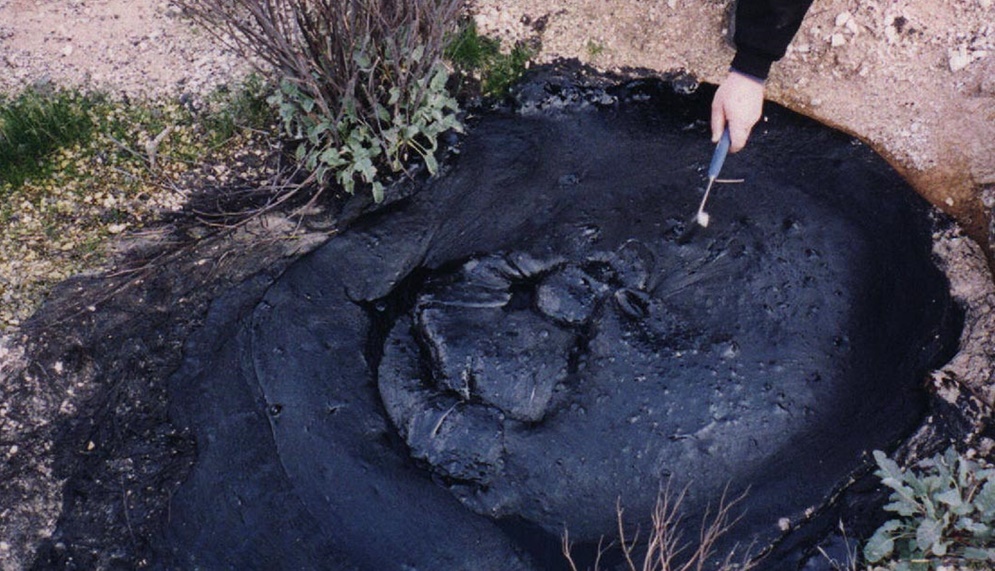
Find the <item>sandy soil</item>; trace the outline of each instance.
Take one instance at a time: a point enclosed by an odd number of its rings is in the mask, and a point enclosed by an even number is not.
[[[97,88],[116,94],[153,97],[183,93],[204,93],[246,68],[238,58],[224,49],[208,34],[191,26],[180,9],[163,0],[0,0],[0,91],[9,92],[39,82]]]
[[[955,2],[918,2],[911,0],[816,0],[785,59],[776,65],[767,89],[770,99],[861,137],[885,156],[933,203],[958,217],[976,239],[984,239],[987,220],[980,196],[986,188],[995,192],[995,147],[990,140],[995,128],[995,7],[992,0],[959,0]],[[243,61],[222,49],[205,33],[194,28],[168,0],[0,0],[0,90],[8,92],[35,81],[91,85],[133,95],[204,91],[245,69]],[[684,68],[702,80],[715,83],[723,77],[733,52],[727,40],[730,1],[670,0],[470,0],[481,30],[512,42],[537,37],[542,41],[541,62],[569,56],[607,70],[633,69],[645,74]]]

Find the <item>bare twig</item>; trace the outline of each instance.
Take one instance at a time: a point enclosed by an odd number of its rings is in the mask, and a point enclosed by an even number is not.
[[[635,558],[634,553],[638,545],[638,530],[631,540],[627,538],[624,522],[624,512],[619,501],[616,508],[619,543],[628,571],[702,571],[712,565],[717,541],[735,526],[741,516],[733,517],[733,509],[746,497],[746,492],[732,499],[728,495],[728,485],[724,491],[713,514],[709,506],[703,517],[696,546],[691,550],[691,543],[683,541],[681,506],[687,494],[687,485],[676,495],[671,491],[669,482],[658,496],[652,516],[652,529],[641,558]],[[737,552],[735,546],[714,569],[718,571],[746,571],[756,566],[749,556],[748,548],[741,562],[733,562]],[[579,571],[571,554],[572,546],[565,531],[562,546],[563,552],[572,571]],[[600,560],[603,553],[600,542],[598,554],[593,571],[599,571]]]

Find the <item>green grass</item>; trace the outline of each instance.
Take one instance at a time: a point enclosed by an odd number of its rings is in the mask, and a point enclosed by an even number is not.
[[[102,98],[65,91],[48,91],[40,89],[27,89],[13,99],[0,98],[0,183],[5,182],[16,188],[23,184],[27,178],[44,174],[48,165],[46,159],[59,149],[71,146],[89,138],[95,126],[89,110],[101,104]]]
[[[260,79],[254,79],[211,95],[198,105],[174,100],[133,99],[121,102],[100,94],[34,89],[0,99],[0,267],[17,268],[16,272],[0,272],[0,332],[19,324],[37,307],[53,283],[102,262],[105,244],[116,234],[142,227],[183,205],[181,189],[187,174],[197,174],[205,160],[225,161],[225,157],[254,144],[257,135],[251,131],[272,126],[274,115],[264,100],[268,89]],[[228,175],[214,169],[211,179],[219,184]]]
[[[489,97],[503,97],[509,90],[524,74],[530,61],[535,57],[537,51],[523,44],[517,44],[510,51],[502,52],[500,40],[480,35],[473,21],[469,20],[461,25],[460,30],[449,44],[444,54],[446,59],[451,62],[464,81],[460,88],[467,89],[467,83],[476,83],[479,87],[480,94]]]

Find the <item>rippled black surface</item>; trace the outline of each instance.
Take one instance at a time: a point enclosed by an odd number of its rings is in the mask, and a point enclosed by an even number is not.
[[[777,521],[820,506],[872,449],[892,447],[920,422],[925,405],[920,378],[956,337],[945,280],[929,261],[931,226],[926,205],[873,152],[848,137],[774,108],[746,151],[728,158],[723,176],[746,181],[718,186],[710,202],[711,225],[683,244],[677,242],[700,199],[711,146],[705,133],[703,97],[682,98],[663,91],[632,99],[617,104],[524,116],[496,113],[482,118],[467,138],[451,172],[411,198],[361,221],[294,266],[259,299],[233,294],[217,304],[204,331],[190,342],[188,363],[172,382],[175,418],[197,434],[199,461],[173,501],[163,565],[268,569],[544,569],[557,567],[556,539],[565,526],[582,543],[613,532],[617,499],[634,523],[646,522],[661,482],[691,486],[685,505],[692,519],[729,484],[734,491],[750,488],[744,518],[728,542],[768,544],[778,537]]]

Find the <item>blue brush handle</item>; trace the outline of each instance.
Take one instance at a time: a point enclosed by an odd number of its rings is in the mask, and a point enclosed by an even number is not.
[[[717,178],[721,170],[730,146],[730,140],[729,129],[726,127],[716,147],[708,169],[708,178],[713,179]]]

